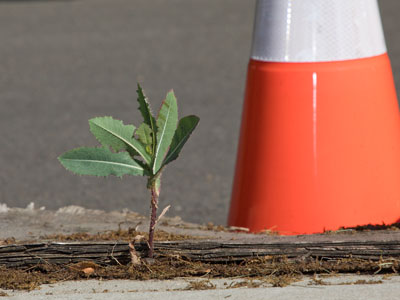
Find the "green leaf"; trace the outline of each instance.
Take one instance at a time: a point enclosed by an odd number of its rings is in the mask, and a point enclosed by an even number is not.
[[[142,123],[136,131],[137,132],[135,132],[141,142],[145,145],[147,153],[148,153],[151,155],[153,150],[152,145],[153,142],[152,137],[152,131],[150,127],[145,123]]]
[[[108,148],[94,148],[84,147],[80,148],[74,149],[63,154],[58,158],[61,163],[66,169],[71,171],[76,174],[83,175],[106,176],[111,175],[120,176],[128,174],[131,175],[139,175],[143,176],[145,171],[137,162],[133,160],[127,152],[114,153]]]
[[[130,125],[124,125],[122,121],[113,119],[112,117],[98,117],[90,119],[89,122],[90,130],[99,142],[104,146],[109,146],[115,151],[127,150],[129,144],[136,126]]]
[[[152,149],[151,153],[154,153],[156,144],[156,135],[157,131],[156,122],[153,115],[152,114],[150,105],[140,85],[138,83],[138,87],[137,92],[138,96],[139,110],[143,117],[145,125],[146,124],[150,127],[152,134]]]
[[[181,150],[193,131],[196,127],[200,119],[196,116],[192,115],[184,117],[180,120],[176,131],[175,131],[169,151],[166,156],[163,165],[165,165],[174,160],[178,157]]]
[[[109,146],[115,151],[127,150],[129,152],[133,155],[139,154],[145,161],[149,166],[151,162],[151,156],[146,152],[145,147],[141,142],[133,138],[133,133],[136,127],[132,125],[124,125],[122,121],[114,119],[111,117],[97,117],[89,120],[90,130],[99,142],[104,146]]]
[[[176,129],[178,117],[177,104],[175,96],[173,91],[171,90],[167,95],[165,100],[163,102],[156,122],[158,130],[157,131],[157,141],[156,148],[154,154],[153,170],[153,174],[156,174],[162,166],[162,163],[170,145]]]

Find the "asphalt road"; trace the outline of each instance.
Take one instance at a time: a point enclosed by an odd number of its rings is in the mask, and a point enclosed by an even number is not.
[[[144,178],[131,177],[107,179],[75,176],[64,170],[55,157],[75,147],[97,145],[88,128],[87,120],[95,116],[110,115],[136,125],[141,121],[135,98],[136,81],[141,82],[156,111],[169,88],[174,88],[180,105],[180,115],[197,114],[201,119],[199,126],[183,151],[179,160],[170,165],[164,173],[160,206],[171,204],[170,216],[179,215],[186,221],[225,223],[229,206],[247,64],[250,50],[255,0],[121,0],[21,1],[0,1],[0,133],[1,137],[0,158],[0,202],[12,206],[23,207],[33,201],[37,205],[52,209],[72,204],[109,210],[128,208],[144,214],[148,212],[149,198]],[[398,16],[400,1],[382,0],[380,3],[386,38],[397,84],[400,88],[400,20]]]

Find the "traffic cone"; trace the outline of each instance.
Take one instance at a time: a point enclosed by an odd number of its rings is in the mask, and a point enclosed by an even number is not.
[[[249,63],[240,137],[228,224],[232,226],[248,227],[252,232],[275,230],[283,234],[303,234],[316,233],[355,225],[390,223],[396,222],[400,216],[400,117],[390,63],[386,49],[377,0],[258,0],[257,5],[251,58]]]

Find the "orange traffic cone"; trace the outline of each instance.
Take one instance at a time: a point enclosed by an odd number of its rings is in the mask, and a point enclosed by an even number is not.
[[[400,117],[390,63],[386,51],[377,0],[258,0],[256,14],[252,53],[249,65],[239,148],[228,223],[232,226],[246,227],[255,232],[270,229],[286,234],[298,234],[322,232],[326,230],[335,230],[343,226],[353,226],[372,223],[393,223],[400,218]]]

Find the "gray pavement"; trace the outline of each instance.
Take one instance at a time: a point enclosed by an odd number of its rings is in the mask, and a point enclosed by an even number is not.
[[[73,1],[0,1],[0,133],[2,140],[0,151],[0,202],[13,206],[24,207],[31,202],[53,209],[72,204],[109,210],[127,208],[146,215],[148,210],[148,196],[143,178],[106,179],[72,176],[60,166],[56,157],[65,151],[78,146],[97,144],[89,132],[87,120],[93,116],[110,115],[138,125],[140,118],[135,100],[135,83],[141,81],[156,111],[165,94],[170,88],[174,88],[180,104],[180,115],[196,113],[202,121],[179,159],[166,170],[162,185],[161,206],[172,204],[169,216],[179,215],[186,221],[204,223],[210,221],[221,224],[225,223],[229,205],[247,64],[250,48],[254,6],[254,0],[77,0]],[[400,44],[398,34],[400,27],[400,1],[380,0],[385,33],[397,83],[400,88]]]
[[[172,299],[177,300],[196,299],[246,299],[250,298],[256,300],[294,300],[299,299],[340,300],[344,299],[349,300],[367,299],[372,300],[397,300],[400,293],[400,277],[342,275],[333,277],[311,278],[307,277],[300,281],[283,288],[264,284],[257,288],[230,288],[234,285],[245,281],[240,279],[217,279],[208,281],[204,279],[180,279],[165,281],[148,281],[144,282],[138,281],[121,280],[103,281],[91,280],[72,282],[65,282],[42,286],[40,290],[34,290],[30,292],[20,291],[6,291],[9,300],[52,299],[68,300],[77,299],[91,299],[95,300],[110,299],[144,299],[165,300]],[[190,290],[192,281],[205,281],[214,289],[202,290]]]

